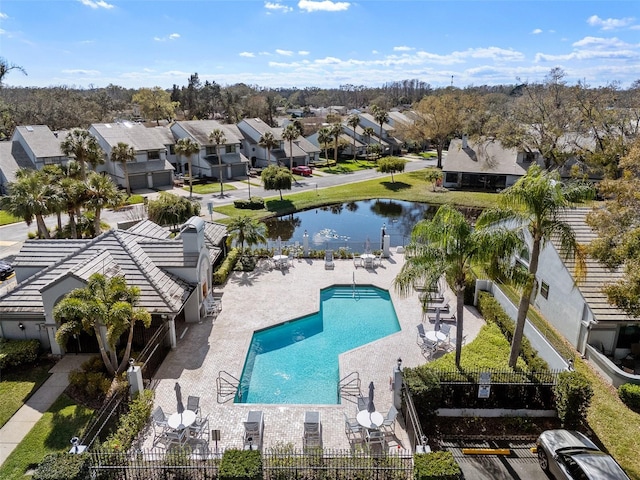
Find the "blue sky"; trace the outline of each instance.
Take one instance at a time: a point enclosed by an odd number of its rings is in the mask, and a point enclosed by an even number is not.
[[[228,85],[240,82],[266,87],[337,87],[344,84],[375,86],[398,80],[418,78],[434,87],[509,84],[519,81],[541,81],[554,66],[565,70],[568,83],[583,81],[594,87],[617,81],[623,89],[640,78],[640,4],[638,0],[618,1],[455,1],[364,0],[354,1],[323,0],[269,1],[239,0],[2,0],[0,7],[0,53],[8,62],[24,67],[27,77],[14,70],[5,77],[6,85],[100,87],[113,84],[131,88],[186,85],[188,77],[196,71],[201,79]]]

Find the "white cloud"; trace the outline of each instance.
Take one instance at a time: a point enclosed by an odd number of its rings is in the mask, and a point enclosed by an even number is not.
[[[0,12],[0,19],[4,20],[9,18],[8,15],[2,12]]]
[[[345,11],[352,5],[348,2],[336,2],[329,0],[315,1],[317,0],[300,0],[298,3],[298,7],[302,10],[309,12],[322,11],[328,11],[332,12],[339,11]]]
[[[633,46],[627,43],[622,41],[615,37],[609,38],[588,36],[572,44],[575,47],[584,47],[601,49],[610,48],[620,49],[625,48],[633,48]],[[640,46],[639,44],[634,47]]]
[[[169,40],[169,41],[178,39],[179,37],[180,39],[180,34],[176,33],[172,33],[166,37],[159,37],[157,36],[152,38],[156,41],[161,42],[163,42]]]
[[[310,52],[308,51],[307,51],[302,50],[298,51],[298,54],[302,56],[306,56],[310,54]]]
[[[375,55],[379,53],[377,50],[372,50],[372,52],[371,53]]]
[[[171,33],[173,34],[170,34],[168,38],[170,39],[168,40],[172,40],[180,38],[180,34],[176,33]]]
[[[540,34],[544,31],[543,30],[538,28],[534,29],[531,33],[535,35]]]
[[[293,10],[293,8],[279,3],[269,2],[265,2],[265,5],[264,5],[267,10],[278,11],[278,10],[284,13],[289,12]]]
[[[269,56],[273,55],[271,53],[266,51],[262,51],[262,52],[257,53],[262,56]]]
[[[6,34],[6,31],[4,29],[0,29],[0,35],[2,35]]]
[[[63,72],[61,73],[75,75],[92,76],[96,76],[101,74],[101,72],[97,70],[75,69],[66,69],[61,71]]]
[[[619,19],[610,18],[606,19],[602,19],[595,14],[587,19],[587,23],[591,26],[598,27],[604,30],[610,30],[627,27],[631,25],[636,20],[632,17],[627,17]]]
[[[255,56],[255,54],[251,52],[245,52],[247,51],[239,53],[239,56],[249,58],[254,58]]]
[[[396,46],[392,48],[394,49],[392,50],[397,51],[410,51],[414,50],[414,48],[406,46]]]
[[[287,56],[292,56],[294,52],[289,50],[277,49],[276,48],[275,52],[280,55]]]
[[[95,0],[79,0],[83,5],[88,6],[94,9],[102,8],[106,9],[110,9],[114,8],[114,5],[110,4],[103,0],[93,1]]]

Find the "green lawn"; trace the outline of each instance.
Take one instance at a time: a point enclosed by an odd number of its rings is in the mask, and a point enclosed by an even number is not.
[[[325,205],[376,198],[386,198],[429,203],[435,205],[447,203],[476,208],[485,208],[494,204],[496,197],[495,193],[451,191],[447,192],[432,192],[432,183],[425,180],[424,170],[395,175],[393,184],[389,176],[355,183],[285,195],[286,190],[283,194],[283,201],[280,200],[277,191],[274,192],[275,197],[269,197],[265,203],[265,209],[252,211],[237,209],[232,205],[216,207],[215,211],[229,216],[248,215],[257,218],[261,218],[303,210]]]
[[[19,372],[3,370],[0,385],[0,397],[2,400],[0,403],[0,426],[1,428],[49,376],[48,370],[51,368],[52,364],[48,363],[44,363],[39,365],[30,367],[21,367]]]
[[[203,195],[215,193],[220,193],[220,182],[215,183],[193,184],[193,194]],[[236,190],[237,188],[230,184],[224,183],[224,190],[227,191]],[[189,185],[185,184],[182,188],[189,193]]]
[[[7,212],[3,210],[0,210],[0,226],[15,223],[16,223],[23,220],[21,218],[15,217]]]
[[[376,168],[377,166],[376,162],[371,161],[367,160],[360,160],[356,161],[350,160],[339,160],[337,164],[331,166],[323,167],[319,168],[322,172],[334,174],[343,174],[361,170]]]
[[[85,407],[76,405],[70,398],[63,394],[56,401],[48,410],[11,454],[0,468],[0,477],[4,480],[15,480],[27,478],[24,474],[28,469],[36,466],[47,454],[51,453],[68,451],[70,447],[70,438],[80,434],[91,418],[93,411]]]

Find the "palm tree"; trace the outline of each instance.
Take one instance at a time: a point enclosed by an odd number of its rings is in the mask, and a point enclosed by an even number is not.
[[[367,152],[370,152],[370,146],[372,134],[373,136],[375,132],[373,128],[369,126],[367,126],[363,128],[363,132],[365,136],[367,139]]]
[[[293,123],[289,123],[284,129],[282,133],[282,138],[289,142],[289,147],[290,153],[289,157],[290,161],[289,170],[291,171],[293,167],[293,141],[299,137],[301,133],[297,126]]]
[[[560,247],[561,254],[567,258],[572,256],[576,262],[576,275],[579,279],[585,272],[584,253],[578,244],[571,226],[561,218],[563,213],[577,202],[593,197],[593,187],[582,183],[566,184],[561,183],[557,172],[546,172],[535,165],[530,167],[526,175],[500,194],[500,207],[484,211],[476,223],[477,229],[503,224],[515,226],[515,230],[521,233],[525,230],[530,234],[532,244],[529,256],[528,274],[523,287],[518,309],[518,314],[510,352],[509,366],[513,368],[520,353],[524,327],[532,293],[535,286],[540,252],[545,243],[553,239]]]
[[[38,234],[39,238],[50,238],[50,234],[46,225],[44,217],[51,213],[50,206],[51,197],[55,192],[53,186],[48,182],[46,176],[37,170],[25,169],[21,169],[16,174],[16,181],[9,183],[8,188],[8,195],[2,198],[0,202],[1,207],[14,216],[22,218],[29,227],[35,218],[38,230]]]
[[[455,362],[459,369],[463,334],[464,293],[467,279],[473,262],[489,264],[498,261],[500,255],[509,257],[509,252],[515,251],[521,242],[516,232],[503,228],[488,229],[482,230],[473,228],[459,211],[449,205],[443,205],[438,210],[432,220],[423,220],[416,224],[412,232],[410,244],[406,247],[407,254],[405,263],[394,281],[395,288],[402,295],[409,295],[416,284],[432,285],[438,282],[441,277],[445,277],[456,294],[456,349]]]
[[[334,140],[334,163],[337,165],[339,139],[342,133],[342,125],[339,123],[334,123],[330,128],[331,136]]]
[[[55,307],[53,313],[55,320],[62,324],[56,333],[56,341],[63,347],[72,335],[76,335],[83,330],[95,333],[101,356],[109,374],[114,377],[127,369],[130,356],[135,324],[140,321],[147,329],[151,322],[151,316],[146,310],[137,307],[140,291],[138,287],[128,287],[124,276],[116,276],[109,278],[96,272],[89,279],[86,287],[73,290],[64,297]],[[126,346],[119,361],[116,346],[123,333],[128,333]]]
[[[259,142],[259,146],[267,150],[267,165],[271,164],[271,149],[275,148],[275,147],[279,146],[279,142],[275,138],[271,131],[268,131],[261,135]]]
[[[14,64],[10,64],[4,57],[0,57],[0,88],[3,84],[4,78],[10,71],[15,70],[22,72],[25,76],[27,74],[23,67]]]
[[[241,244],[241,255],[244,255],[244,243],[246,242],[249,247],[255,244],[266,242],[266,225],[258,220],[250,217],[242,215],[242,216],[233,217],[227,226],[228,238],[228,242],[235,240]]]
[[[64,203],[64,207],[69,219],[69,224],[70,236],[74,239],[78,238],[77,219],[81,207],[86,199],[86,186],[81,180],[69,177],[65,177],[59,181],[61,196]]]
[[[380,125],[379,133],[380,143],[382,147],[382,143],[383,134],[382,136],[383,128],[383,124],[389,120],[388,113],[384,108],[374,105],[372,108],[372,114],[377,123]]]
[[[331,129],[327,127],[322,127],[318,132],[318,143],[324,146],[325,154],[325,158],[328,163],[328,145],[332,139]]]
[[[127,166],[127,162],[131,162],[135,160],[136,156],[134,148],[123,142],[118,142],[116,146],[112,149],[111,154],[111,160],[116,163],[120,163],[122,165],[127,195],[131,195],[131,192],[129,179]]]
[[[96,138],[90,134],[87,130],[76,128],[69,132],[66,137],[61,143],[61,152],[65,155],[76,160],[80,164],[82,181],[86,180],[86,163],[95,168],[98,164],[104,163],[103,152]]]
[[[220,196],[222,197],[224,196],[223,189],[223,174],[221,157],[220,146],[226,142],[226,137],[223,131],[219,129],[214,129],[209,136],[209,140],[216,144],[216,151],[218,159],[219,172],[220,182],[220,187],[221,191]]]
[[[193,141],[189,138],[181,138],[176,142],[175,149],[175,153],[178,155],[187,157],[187,161],[189,173],[189,187],[190,191],[189,198],[191,198],[193,189],[192,187],[193,183],[192,166],[192,156],[200,152],[200,146],[197,142]]]
[[[347,123],[353,130],[353,145],[354,155],[353,159],[355,162],[357,153],[356,148],[356,129],[359,125],[360,123],[360,119],[359,115],[355,114],[353,114],[347,118]]]
[[[86,198],[85,205],[89,211],[92,211],[94,215],[93,222],[93,230],[95,237],[101,233],[101,213],[104,208],[114,207],[121,203],[122,197],[117,187],[109,177],[93,172],[91,172],[87,181],[85,182],[86,188],[85,194]]]

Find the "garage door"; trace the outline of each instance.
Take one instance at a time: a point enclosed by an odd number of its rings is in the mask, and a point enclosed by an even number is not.
[[[149,187],[147,185],[146,174],[142,175],[139,175],[129,176],[130,187],[132,191],[133,190],[145,189]]]
[[[152,177],[153,179],[153,187],[157,187],[171,185],[171,172],[156,172],[158,173],[153,173]]]

